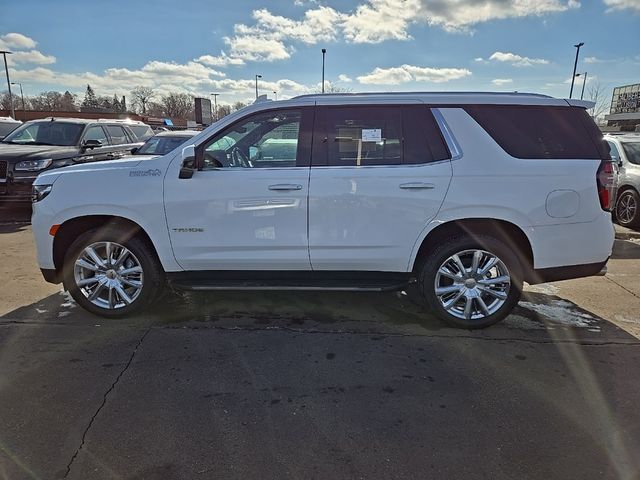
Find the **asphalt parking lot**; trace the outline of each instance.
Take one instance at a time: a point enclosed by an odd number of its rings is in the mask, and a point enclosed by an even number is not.
[[[58,287],[45,284],[37,274],[29,225],[12,223],[0,226],[0,250],[12,252],[0,270],[12,295],[0,295],[0,474],[5,478],[109,478],[146,479],[201,478],[527,478],[640,479],[640,250],[640,244],[631,236],[617,241],[608,276],[530,287],[519,306],[505,322],[487,330],[470,332],[446,328],[403,294],[230,293],[170,296],[145,315],[111,322],[82,311]]]

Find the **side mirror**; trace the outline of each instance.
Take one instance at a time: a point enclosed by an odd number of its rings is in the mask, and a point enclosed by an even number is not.
[[[95,148],[102,147],[102,142],[98,140],[92,139],[87,139],[89,140],[84,140],[81,145],[83,149],[91,149]]]
[[[138,147],[134,147],[136,148],[133,148],[130,150],[131,154],[134,154],[134,156],[139,149]]]
[[[187,179],[192,178],[194,173],[196,169],[196,160],[195,149],[194,145],[190,145],[182,148],[181,159],[181,166],[179,174],[179,179]]]

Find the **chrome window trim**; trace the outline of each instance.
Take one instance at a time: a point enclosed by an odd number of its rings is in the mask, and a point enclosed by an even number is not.
[[[456,160],[462,158],[463,154],[462,150],[452,133],[452,132],[446,121],[439,108],[430,108],[439,127],[451,154],[451,160]]]

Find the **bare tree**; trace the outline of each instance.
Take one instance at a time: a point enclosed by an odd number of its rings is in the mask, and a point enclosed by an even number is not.
[[[11,110],[11,103],[8,91],[5,91],[0,94],[0,108],[6,110]],[[12,95],[14,110],[18,110],[21,105],[18,101],[20,96],[16,96],[14,92]]]
[[[195,106],[194,101],[194,97],[191,95],[183,93],[174,93],[172,92],[162,97],[161,103],[165,115],[169,117],[180,118],[190,118],[194,116],[194,110]]]
[[[141,109],[142,114],[146,114],[147,105],[150,101],[156,94],[152,88],[148,87],[140,86],[136,86],[131,92],[133,99],[133,104],[139,106]]]
[[[230,111],[235,112],[233,111],[237,111],[247,106],[249,104],[240,101],[236,101],[233,105],[230,106]]]
[[[227,104],[222,104],[224,105],[218,105],[218,109],[217,113],[218,119],[220,119],[230,114],[231,112],[231,105]]]
[[[325,86],[324,93],[351,93],[353,90],[347,87],[341,87],[330,81],[325,81]],[[321,85],[315,88],[315,93],[322,93],[322,87]]]
[[[608,97],[606,97],[606,86],[602,84],[599,80],[594,80],[587,88],[587,99],[595,103],[595,106],[591,109],[589,109],[589,113],[596,122],[602,119],[609,109],[610,105],[610,101]]]

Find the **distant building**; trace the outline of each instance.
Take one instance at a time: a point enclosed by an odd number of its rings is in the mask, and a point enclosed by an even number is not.
[[[635,130],[637,126],[640,126],[640,83],[617,87],[613,88],[613,93],[610,112],[605,118],[608,127],[617,127],[621,130],[626,131],[631,131]]]

